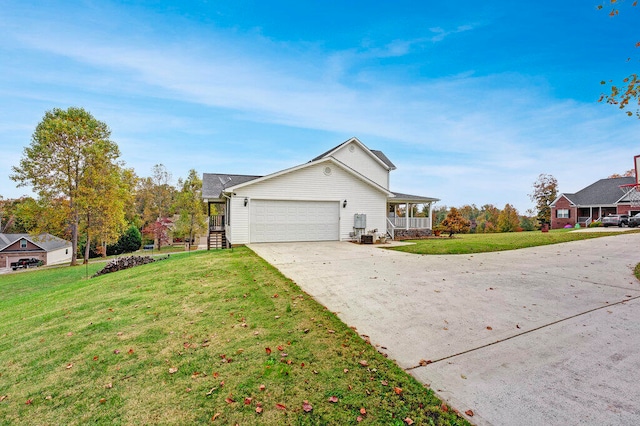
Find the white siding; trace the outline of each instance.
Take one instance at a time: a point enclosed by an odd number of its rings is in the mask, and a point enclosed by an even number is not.
[[[71,246],[67,246],[69,247],[62,248],[48,252],[47,255],[47,265],[52,265],[64,263],[71,262],[72,256],[72,250]]]
[[[280,200],[329,201],[340,202],[340,240],[349,240],[349,233],[353,231],[353,218],[355,213],[363,213],[367,215],[367,230],[377,229],[381,231],[386,229],[386,194],[357,178],[329,161],[314,165],[304,168],[237,189],[232,197],[231,206],[231,235],[230,240],[232,244],[246,244],[250,241],[249,220],[250,204],[252,199],[271,200]],[[325,167],[331,167],[331,174],[325,174]],[[243,202],[246,196],[249,204],[245,207]],[[344,209],[341,203],[347,199],[347,205]]]
[[[355,142],[351,142],[341,147],[332,154],[333,157],[364,176],[375,182],[387,190],[389,187],[389,171],[376,159],[374,159],[370,153],[366,152]],[[353,150],[349,149],[353,146]]]

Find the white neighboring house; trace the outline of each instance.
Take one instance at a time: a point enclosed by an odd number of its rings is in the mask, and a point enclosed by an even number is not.
[[[371,150],[356,138],[352,138],[306,163],[265,176],[203,173],[203,197],[209,208],[209,248],[213,246],[223,248],[232,245],[265,242],[352,240],[363,234],[375,231],[379,234],[389,234],[392,238],[401,232],[430,229],[432,204],[439,200],[435,198],[396,193],[389,190],[389,173],[397,168],[381,151]],[[412,217],[413,205],[427,204],[429,213],[427,217]],[[398,211],[405,212],[405,217],[399,217]]]
[[[72,258],[72,243],[62,239],[46,233],[35,236],[28,234],[0,234],[0,268],[9,268],[11,263],[23,258],[36,258],[42,261],[46,265],[52,265],[70,262]]]

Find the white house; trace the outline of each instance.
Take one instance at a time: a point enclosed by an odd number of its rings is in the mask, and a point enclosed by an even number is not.
[[[35,236],[28,234],[0,234],[0,268],[9,268],[11,263],[15,262],[23,258],[36,258],[42,261],[46,265],[50,265],[70,262],[73,254],[71,242],[62,239],[46,233]]]
[[[225,247],[229,245],[268,242],[351,240],[374,230],[382,234],[388,233],[392,238],[402,231],[431,228],[431,204],[439,199],[396,193],[389,190],[389,173],[397,168],[381,151],[371,150],[356,138],[351,138],[308,162],[300,165],[265,176],[213,174],[208,172],[203,175],[203,197],[209,206],[209,246]],[[427,217],[412,217],[413,205],[426,204],[429,212]],[[398,212],[404,212],[403,218]]]

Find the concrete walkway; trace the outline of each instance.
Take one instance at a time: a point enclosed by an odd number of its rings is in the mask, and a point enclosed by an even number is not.
[[[512,251],[470,255],[424,256],[407,254],[364,245],[341,242],[260,244],[250,245],[252,249],[361,334],[368,335],[373,344],[462,413],[469,409],[475,413],[470,422],[478,424],[513,425],[576,425],[580,424],[623,425],[640,424],[640,284],[633,275],[633,268],[640,260],[640,233]],[[420,360],[432,361],[421,366]]]

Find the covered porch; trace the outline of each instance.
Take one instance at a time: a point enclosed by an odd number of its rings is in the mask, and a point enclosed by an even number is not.
[[[399,193],[394,193],[394,197],[389,197],[387,201],[387,233],[393,240],[397,237],[408,237],[414,234],[410,231],[425,230],[432,230],[432,205],[440,199]]]

